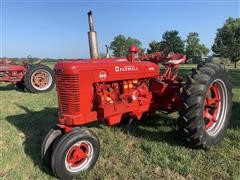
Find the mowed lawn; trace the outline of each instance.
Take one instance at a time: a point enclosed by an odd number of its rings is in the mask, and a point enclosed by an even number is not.
[[[234,86],[233,93],[234,93],[231,123],[223,141],[218,145],[208,150],[200,150],[192,149],[186,146],[184,141],[174,129],[178,113],[169,115],[158,114],[156,119],[146,123],[140,122],[134,122],[130,127],[123,123],[114,127],[110,127],[100,124],[94,124],[91,128],[98,135],[101,145],[101,151],[99,159],[96,165],[92,170],[81,175],[79,178],[88,179],[193,179],[240,179],[240,70],[231,70],[232,82]],[[44,94],[32,94],[19,91],[12,85],[0,84],[0,125],[1,129],[0,148],[1,155],[0,160],[0,179],[14,180],[15,179],[42,179],[56,179],[52,174],[51,170],[47,169],[41,160],[40,154],[41,144],[44,137],[50,128],[57,122],[58,114],[57,94],[55,90]],[[190,68],[182,69],[183,75],[190,70]]]

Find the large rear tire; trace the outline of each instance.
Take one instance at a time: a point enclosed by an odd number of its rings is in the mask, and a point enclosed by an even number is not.
[[[188,142],[195,147],[207,148],[212,145],[219,143],[223,138],[225,132],[230,122],[231,109],[232,105],[232,86],[230,81],[230,77],[225,67],[223,65],[208,63],[192,70],[192,74],[188,76],[186,84],[183,88],[182,97],[183,106],[180,112],[180,116],[178,120],[178,126],[180,130],[183,134]]]
[[[55,83],[52,69],[47,66],[43,65],[32,65],[31,67],[30,65],[24,77],[24,85],[27,91],[34,93],[38,93],[51,91],[53,88]]]

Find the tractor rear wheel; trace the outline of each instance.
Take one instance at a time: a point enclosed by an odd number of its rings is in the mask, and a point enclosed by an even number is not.
[[[96,135],[91,131],[86,128],[78,128],[78,129],[64,135],[60,137],[60,138],[54,146],[51,159],[51,164],[52,170],[55,175],[61,179],[71,179],[79,174],[84,171],[91,169],[95,164],[99,156],[100,148],[100,144],[98,139]]]
[[[54,81],[54,77],[52,69],[47,66],[43,65],[34,65],[29,67],[26,74],[25,73],[24,81],[24,85],[26,88],[26,90],[31,91],[29,92],[36,93],[47,92],[53,89],[55,83]]]
[[[180,116],[178,120],[178,126],[180,130],[184,135],[188,142],[195,147],[200,147],[207,148],[211,146],[216,144],[222,140],[225,132],[230,122],[231,109],[232,105],[232,86],[230,81],[230,77],[225,67],[223,65],[208,63],[192,70],[192,74],[188,76],[186,84],[183,88],[182,94],[182,98],[183,106],[180,112]]]

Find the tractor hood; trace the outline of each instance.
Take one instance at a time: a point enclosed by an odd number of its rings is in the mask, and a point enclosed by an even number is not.
[[[159,66],[151,62],[147,61],[135,61],[131,62],[125,58],[105,58],[101,59],[94,59],[88,60],[90,59],[64,60],[60,61],[55,65],[54,70],[56,75],[74,75],[78,74],[81,81],[84,76],[88,76],[92,80],[96,82],[107,81],[113,81],[117,80],[147,78],[151,77],[158,76],[160,71]]]

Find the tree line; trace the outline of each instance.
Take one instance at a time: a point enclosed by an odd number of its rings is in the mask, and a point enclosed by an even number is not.
[[[198,32],[190,32],[187,37],[186,40],[182,39],[182,38],[177,30],[170,30],[172,31],[167,31],[162,35],[162,39],[159,41],[154,40],[150,42],[147,50],[143,48],[141,41],[135,38],[130,37],[126,38],[125,36],[120,34],[114,38],[110,45],[110,49],[112,50],[114,56],[119,57],[128,55],[128,47],[131,45],[136,45],[140,50],[140,55],[143,55],[145,53],[152,53],[156,52],[161,51],[168,53],[172,51],[178,53],[182,53],[186,54],[188,59],[196,57],[207,56],[210,50],[204,45],[200,43],[200,38]],[[231,17],[226,20],[224,24],[221,28],[217,29],[216,36],[213,44],[211,48],[215,56],[221,57],[228,58],[234,63],[235,69],[237,64],[240,59],[240,18],[231,18]]]

